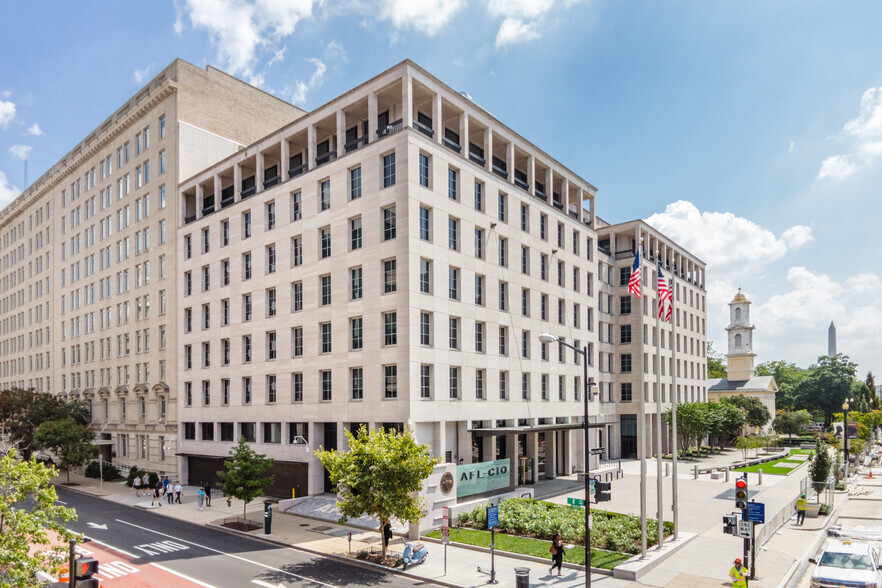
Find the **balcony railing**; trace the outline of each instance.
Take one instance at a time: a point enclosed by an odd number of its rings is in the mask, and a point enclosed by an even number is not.
[[[528,183],[525,181],[521,179],[516,177],[514,181],[515,185],[523,189],[524,190],[528,190]]]
[[[635,249],[628,249],[624,250],[616,251],[615,258],[618,259],[623,259],[627,258],[634,257],[635,253]],[[610,253],[607,250],[606,253]]]
[[[535,191],[535,196],[538,198],[542,199],[543,201],[547,201],[548,198],[546,193],[537,187]]]
[[[305,172],[309,166],[308,165],[307,162],[292,168],[291,168],[288,173],[290,179],[301,174]]]
[[[202,212],[203,216],[207,215],[214,212],[215,208],[213,204],[203,207]]]
[[[276,176],[266,179],[263,183],[264,189],[269,188],[276,185],[280,182],[280,177],[281,176],[277,175]]]
[[[195,221],[196,219],[196,215],[194,214],[195,215],[186,216],[184,220],[185,224],[189,224]]]
[[[398,132],[402,130],[403,126],[403,122],[402,118],[388,124],[384,127],[377,130],[377,137],[382,138]]]
[[[508,173],[505,169],[498,166],[498,165],[494,164],[492,167],[492,171],[497,175],[503,178],[508,179]]]
[[[319,156],[315,158],[316,166],[319,166],[329,162],[337,157],[336,151],[329,151],[329,152]]]
[[[221,208],[225,208],[233,204],[234,204],[235,200],[234,197],[228,197],[230,198],[225,198],[221,200],[220,204]]]
[[[487,164],[484,158],[478,154],[471,151],[469,151],[469,159],[483,167]]]
[[[434,130],[430,127],[418,121],[413,121],[413,128],[430,137],[434,137]]]
[[[457,143],[451,140],[446,137],[442,138],[442,143],[447,147],[457,153],[461,153],[462,147]]]
[[[244,188],[241,192],[241,198],[244,199],[254,195],[256,192],[256,186],[251,186],[247,188]]]
[[[345,153],[349,153],[354,151],[363,146],[368,144],[368,134],[363,135],[363,136],[352,141],[350,141],[344,144],[344,149]]]

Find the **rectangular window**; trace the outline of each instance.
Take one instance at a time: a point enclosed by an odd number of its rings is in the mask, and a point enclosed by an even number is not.
[[[330,180],[324,180],[320,182],[319,193],[319,210],[322,211],[330,209]]]
[[[396,238],[396,210],[394,205],[383,209],[383,240],[386,241]]]
[[[529,232],[529,207],[525,204],[520,204],[520,227],[522,231]]]
[[[230,265],[230,259],[225,259],[221,261],[222,270],[221,274],[222,278],[222,286],[226,286],[230,284],[230,272],[231,274]]]
[[[301,193],[300,191],[290,194],[290,205],[291,209],[290,214],[290,218],[291,222],[297,221],[302,218],[302,200]]]
[[[449,167],[448,172],[448,198],[452,200],[458,200],[458,171]]]
[[[266,268],[266,273],[269,274],[275,273],[276,269],[276,249],[275,245],[270,245],[265,248]]]
[[[292,312],[297,312],[302,311],[303,307],[303,293],[302,282],[298,281],[299,282],[292,283],[292,293],[291,297],[292,301]]]
[[[321,378],[322,396],[322,401],[332,401],[332,373],[330,370],[320,371]]]
[[[507,208],[507,198],[506,194],[500,192],[498,196],[498,219],[502,222],[506,222]]]
[[[251,230],[252,226],[251,219],[251,211],[247,211],[242,214],[242,225],[243,229],[242,232],[243,238],[251,238]]]
[[[455,250],[459,249],[458,235],[458,231],[459,227],[458,220],[453,218],[449,218],[448,223],[448,245],[450,249]]]
[[[432,397],[432,365],[422,364],[420,367],[420,398],[429,399]]]
[[[431,240],[431,218],[430,209],[424,207],[420,207],[419,227],[420,231],[420,238],[427,241]]]
[[[499,259],[499,267],[507,267],[507,239],[500,237],[498,241]]]
[[[302,327],[296,327],[292,329],[292,357],[302,357],[303,353],[303,331]]]
[[[291,241],[291,263],[292,267],[296,267],[302,265],[303,261],[302,256],[302,237],[298,236],[299,237],[294,237]]]
[[[631,325],[620,325],[620,344],[630,344],[632,341]]]
[[[460,385],[460,368],[451,366],[449,369],[449,397],[452,399],[458,399],[460,395],[459,391]]]
[[[266,354],[267,360],[273,360],[277,358],[277,336],[275,331],[271,331],[266,333]]]
[[[459,319],[455,317],[449,317],[449,347],[454,350],[459,349]]]
[[[522,291],[521,307],[521,311],[523,316],[529,316],[530,302],[530,293],[529,289],[523,288]]]
[[[479,259],[484,259],[484,230],[479,228],[475,228],[475,257]]]
[[[331,275],[327,274],[320,277],[320,306],[326,306],[331,304],[332,289],[331,288]]]
[[[244,294],[243,297],[243,322],[247,322],[251,320],[252,316],[252,299],[251,294]]]
[[[350,346],[351,350],[359,350],[363,349],[363,317],[355,317],[350,319]]]
[[[508,334],[507,327],[499,327],[499,354],[502,356],[508,356]]]
[[[383,268],[384,284],[383,293],[390,293],[395,292],[397,288],[396,265],[396,259],[383,260]]]
[[[362,220],[360,216],[349,220],[350,230],[350,250],[359,250],[362,246]]]
[[[229,245],[230,239],[230,224],[228,219],[221,221],[222,234],[221,246],[225,246]]]
[[[420,259],[420,271],[419,276],[420,292],[430,294],[431,292],[431,261],[426,259]]]
[[[475,396],[476,400],[483,400],[485,397],[485,370],[481,369],[476,369],[475,374]]]
[[[484,306],[484,284],[485,280],[484,276],[480,275],[475,275],[475,304],[479,306]]]
[[[277,312],[277,303],[276,288],[271,288],[266,290],[266,307],[267,317],[272,317],[276,316]]]
[[[250,252],[243,254],[242,258],[243,280],[247,280],[251,279],[252,275],[252,257]]]
[[[421,153],[419,155],[419,185],[425,187],[429,187],[429,156]]]
[[[420,315],[420,344],[426,346],[431,346],[431,313],[421,312]]]
[[[476,181],[474,189],[474,206],[475,210],[483,212],[484,208],[483,194],[484,192],[484,185],[480,182]]]
[[[479,322],[475,322],[475,335],[474,340],[476,353],[484,353],[484,341],[485,323]]]
[[[250,335],[247,335],[242,337],[243,363],[250,363],[252,360],[252,339]]]
[[[331,234],[330,227],[327,227],[320,229],[320,256],[322,259],[327,258],[331,256]]]
[[[276,217],[275,210],[275,202],[268,202],[265,206],[265,222],[267,230],[271,230],[275,228]]]
[[[529,275],[529,248],[522,246],[521,265],[521,272],[526,275]]]
[[[332,326],[330,322],[320,323],[321,343],[321,353],[332,353]]]
[[[459,300],[459,269],[451,267],[449,270],[449,298],[455,300]]]
[[[383,187],[386,188],[394,185],[396,180],[395,173],[395,152],[383,156]]]
[[[631,314],[631,300],[630,295],[620,297],[620,315],[626,315]]]
[[[384,326],[384,345],[388,346],[397,344],[397,312],[389,312],[383,314]]]
[[[292,374],[292,402],[296,402],[298,403],[303,401],[303,374],[298,372]]]
[[[620,387],[621,394],[620,399],[621,397],[621,402],[632,402],[632,383],[626,382],[621,384],[621,389]]]
[[[547,215],[543,214],[540,214],[540,238],[547,241],[547,228],[548,220]]]
[[[358,167],[350,170],[350,200],[354,200],[360,198],[362,194],[362,181],[361,168]]]
[[[620,359],[620,364],[621,366],[620,373],[631,373],[632,369],[632,359],[631,354],[621,354]]]
[[[499,284],[499,310],[506,311],[508,310],[507,298],[508,288],[507,290],[508,283],[500,281]]]
[[[397,398],[397,365],[384,365],[384,398],[389,399]]]
[[[500,400],[508,400],[508,371],[500,371],[499,376],[499,396]]]
[[[351,400],[362,400],[364,392],[364,379],[363,368],[359,367],[355,368],[350,368]]]
[[[358,300],[362,298],[363,289],[362,280],[362,267],[357,267],[350,270],[350,300]]]

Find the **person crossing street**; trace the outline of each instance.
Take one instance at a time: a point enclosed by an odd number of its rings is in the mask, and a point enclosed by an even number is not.
[[[747,588],[747,571],[746,567],[742,566],[742,562],[740,558],[735,558],[734,564],[729,573],[729,575],[733,583],[733,588]]]
[[[807,502],[805,494],[802,494],[800,498],[796,502],[797,520],[796,524],[802,526],[804,522],[806,511]]]

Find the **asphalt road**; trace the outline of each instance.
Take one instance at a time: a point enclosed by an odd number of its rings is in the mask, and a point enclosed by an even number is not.
[[[166,517],[154,513],[71,491],[57,485],[58,500],[77,510],[79,519],[69,527],[92,540],[80,546],[85,550],[93,552],[99,561],[99,575],[103,585],[151,588],[185,587],[196,586],[224,588],[267,587],[306,587],[387,586],[394,587],[429,586],[433,584],[347,564],[333,559],[322,557]]]

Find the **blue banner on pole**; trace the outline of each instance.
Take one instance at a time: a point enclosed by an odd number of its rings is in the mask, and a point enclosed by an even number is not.
[[[487,507],[487,528],[488,530],[499,526],[498,512],[499,508],[498,505],[494,506]]]
[[[763,524],[765,523],[764,509],[765,505],[764,503],[752,502],[747,502],[747,520],[758,523]]]

